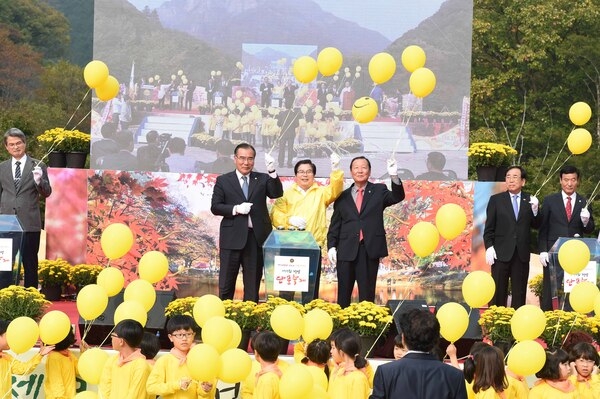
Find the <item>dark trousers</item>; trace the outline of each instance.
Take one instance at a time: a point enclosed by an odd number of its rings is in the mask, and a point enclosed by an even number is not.
[[[244,294],[243,300],[250,300],[256,302],[259,300],[259,288],[262,277],[264,264],[262,251],[253,233],[252,229],[248,229],[248,234],[245,247],[241,250],[225,249],[220,250],[219,292],[220,299],[233,299],[235,292],[235,288],[240,266],[242,267]]]
[[[542,291],[540,299],[540,308],[545,311],[549,311],[553,310],[553,299],[555,295],[559,300],[559,307],[561,306],[561,302],[564,301],[564,311],[573,311],[567,298],[563,293],[562,297],[558,295],[558,291],[563,291],[564,270],[562,268],[558,263],[556,256],[551,255],[550,257],[548,266],[543,268],[543,280]],[[551,274],[555,274],[555,282],[554,278]]]
[[[354,283],[357,282],[359,294],[359,301],[369,301],[374,302],[377,276],[379,264],[379,258],[368,258],[364,244],[360,243],[357,256],[353,261],[338,261],[337,268],[338,290],[337,302],[343,308],[350,306]]]
[[[23,242],[21,243],[13,236],[13,252],[12,263],[14,266],[17,252],[20,250],[24,271],[24,286],[37,288],[39,284],[38,277],[38,254],[40,242],[40,231],[36,232],[24,232],[23,237]],[[12,284],[18,283],[18,278],[14,279],[12,271],[4,271],[0,273],[0,289],[5,288]]]
[[[278,160],[279,166],[283,166],[285,158],[286,147],[287,145],[287,155],[288,153],[287,162],[287,166],[292,166],[292,162],[294,157],[294,147],[295,134],[284,133],[281,137],[279,143],[279,147]]]
[[[316,271],[315,276],[315,283],[313,292],[308,291],[302,293],[302,303],[305,304],[319,297],[320,282],[321,270],[322,259],[321,252],[319,252],[318,262]],[[280,291],[280,297],[289,301],[293,300],[294,296],[295,296],[295,292],[291,291]]]
[[[512,298],[511,307],[518,308],[526,303],[527,283],[529,272],[529,262],[524,262],[520,259],[516,250],[509,262],[502,262],[497,260],[491,267],[491,273],[496,286],[494,297],[492,299],[492,305],[503,306],[507,305],[508,290],[509,278],[511,284]]]

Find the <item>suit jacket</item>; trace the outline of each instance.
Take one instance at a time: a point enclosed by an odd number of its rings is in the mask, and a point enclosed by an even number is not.
[[[434,355],[426,353],[407,353],[403,358],[380,366],[376,370],[374,378],[373,389],[370,399],[393,399],[397,398],[408,399],[467,399],[466,386],[463,374],[460,370],[442,362]]]
[[[383,214],[384,209],[401,201],[405,198],[404,185],[392,183],[392,191],[388,190],[387,186],[381,183],[375,184],[368,181],[365,190],[360,214],[352,196],[352,188],[354,184],[349,188],[343,191],[339,198],[334,202],[334,209],[327,237],[328,248],[336,247],[338,261],[353,261],[356,257],[359,246],[359,233],[362,228],[365,248],[368,255],[372,259],[384,257],[388,255],[386,236],[384,225]]]
[[[491,196],[486,211],[487,215],[484,232],[484,243],[486,248],[494,246],[498,261],[509,262],[513,256],[515,249],[521,261],[528,262],[530,258],[530,254],[531,228],[535,228],[539,227],[541,219],[539,210],[538,215],[534,216],[529,202],[531,197],[529,193],[521,192],[518,218],[515,219],[512,203],[512,198],[509,192],[507,191]]]
[[[541,213],[541,224],[538,237],[539,252],[547,252],[559,237],[574,237],[575,234],[583,235],[592,233],[595,228],[591,205],[587,206],[591,216],[588,224],[584,227],[580,217],[581,211],[585,204],[586,199],[577,193],[573,206],[571,221],[567,220],[566,212],[564,202],[562,196],[562,192],[558,192],[545,197],[542,204]]]
[[[45,198],[49,196],[52,191],[48,177],[46,165],[37,160],[27,156],[26,162],[22,167],[22,174],[19,189],[15,190],[14,179],[12,169],[12,157],[0,164],[0,214],[17,215],[18,218],[25,232],[39,232],[41,229],[41,218],[39,202],[41,198]],[[32,173],[33,169],[38,163],[42,170],[43,174],[39,185],[36,185]]]
[[[272,178],[267,174],[252,171],[249,176],[248,200],[244,195],[235,171],[217,177],[212,196],[211,205],[211,211],[214,215],[223,216],[220,226],[219,242],[220,248],[239,250],[244,248],[247,239],[248,225],[248,217],[252,219],[253,230],[258,244],[262,245],[271,231],[272,227],[266,203],[266,197],[277,198],[283,196],[283,187],[279,178]],[[244,202],[249,202],[253,204],[249,215],[233,215],[233,207]]]

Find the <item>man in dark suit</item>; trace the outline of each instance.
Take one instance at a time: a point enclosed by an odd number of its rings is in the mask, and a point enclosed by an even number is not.
[[[434,315],[427,310],[414,309],[401,315],[400,322],[402,341],[408,351],[401,359],[379,366],[375,373],[372,392],[370,399],[416,398],[421,399],[437,398],[452,399],[467,399],[466,387],[463,374],[459,369],[440,361],[438,357],[430,352],[438,344],[440,333],[440,324]]]
[[[338,304],[343,307],[350,305],[352,292],[356,280],[358,287],[360,301],[374,301],[377,276],[380,258],[388,256],[386,236],[383,218],[383,209],[400,202],[405,198],[405,192],[401,182],[397,175],[397,165],[394,159],[387,160],[388,172],[391,177],[392,190],[390,191],[385,184],[373,184],[368,181],[371,171],[370,161],[363,156],[352,159],[350,166],[351,174],[354,182],[350,188],[346,189],[334,203],[334,209],[327,236],[328,256],[331,263],[336,264],[338,283]]]
[[[279,146],[278,161],[279,167],[284,167],[286,148],[287,145],[287,168],[293,168],[294,147],[294,143],[301,116],[300,112],[296,109],[290,109],[285,109],[277,115],[277,125],[281,128],[281,132],[279,136]]]
[[[0,214],[9,215],[17,215],[23,229],[24,234],[23,243],[13,242],[13,259],[20,246],[24,270],[24,286],[38,288],[38,252],[40,243],[41,217],[39,203],[40,199],[48,197],[52,191],[48,177],[46,165],[26,155],[26,136],[22,131],[16,128],[11,128],[4,133],[4,146],[12,158],[0,163]],[[4,288],[14,283],[11,271],[1,271],[0,276],[0,288]]]
[[[483,237],[486,250],[486,263],[491,266],[491,273],[496,285],[495,293],[491,304],[498,306],[507,306],[509,277],[511,282],[512,298],[511,306],[516,309],[525,304],[529,271],[530,249],[530,238],[531,228],[538,228],[541,220],[538,214],[539,202],[536,197],[523,192],[522,188],[526,182],[526,172],[521,166],[510,166],[507,171],[505,177],[507,191],[491,196],[486,211],[486,220]]]
[[[244,293],[243,299],[258,302],[259,296],[259,288],[264,266],[262,246],[272,229],[265,197],[276,198],[283,196],[283,186],[277,175],[273,157],[266,153],[265,158],[268,174],[253,172],[256,151],[250,144],[242,143],[235,148],[234,159],[236,170],[217,177],[212,196],[211,211],[214,215],[223,216],[220,226],[219,243],[220,252],[219,295],[221,299],[233,299],[238,272],[241,264],[243,277]]]
[[[543,286],[540,307],[544,310],[552,310],[552,298],[554,294],[551,288],[551,270],[553,265],[556,275],[556,282],[558,287],[562,286],[564,271],[560,265],[552,263],[547,253],[559,237],[574,237],[592,233],[595,228],[590,205],[586,207],[587,199],[576,193],[580,177],[580,172],[576,167],[567,165],[559,171],[561,192],[552,194],[544,198],[541,211],[541,224],[538,239],[540,255],[540,261],[543,266]],[[566,210],[569,204],[570,211]]]

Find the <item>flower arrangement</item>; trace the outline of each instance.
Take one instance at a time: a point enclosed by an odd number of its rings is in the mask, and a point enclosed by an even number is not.
[[[45,299],[44,295],[36,289],[32,287],[27,288],[20,286],[13,285],[0,290],[0,319],[11,321],[18,317],[25,316],[38,321],[51,303]]]
[[[356,332],[362,336],[378,336],[383,330],[385,333],[393,319],[387,307],[380,306],[368,301],[363,301],[359,303],[353,303],[349,306],[341,310],[338,317],[340,320],[340,327],[347,327]]]
[[[503,144],[488,142],[477,142],[471,144],[467,154],[471,165],[475,167],[484,166],[497,166],[508,165],[512,163],[517,151],[513,148],[507,145]]]
[[[193,317],[193,309],[196,302],[199,298],[190,296],[190,297],[179,298],[175,299],[168,304],[165,308],[165,314],[167,317],[171,317],[175,315],[188,315]]]
[[[43,260],[39,261],[38,276],[42,287],[55,286],[63,286],[69,284],[70,280],[69,279],[70,273],[72,266],[66,261],[60,258],[53,260]]]
[[[543,283],[543,274],[539,274],[535,276],[528,282],[529,291],[530,290],[536,297],[540,298],[542,293]]]
[[[482,332],[487,338],[493,342],[513,342],[514,340],[511,329],[511,320],[515,310],[514,308],[492,305],[480,315],[479,323],[482,328]]]
[[[225,318],[229,319],[236,322],[242,330],[256,330],[259,326],[259,313],[254,313],[257,305],[254,301],[244,301],[224,300],[223,303],[225,307]]]
[[[73,266],[70,271],[69,281],[77,287],[80,288],[84,287],[85,285],[92,284],[96,283],[97,277],[99,273],[103,270],[103,267],[99,265],[85,264],[79,264]]]
[[[546,327],[540,338],[541,338],[550,346],[558,346],[562,344],[568,333],[575,331],[581,331],[591,335],[597,340],[600,338],[599,330],[600,326],[600,318],[596,317],[590,317],[574,312],[559,310],[545,311],[546,321]]]
[[[90,134],[85,133],[78,130],[66,130],[63,128],[54,128],[45,131],[45,132],[37,137],[38,142],[48,150],[60,152],[89,152],[90,148],[90,142],[91,138]]]
[[[322,299],[316,299],[304,305],[305,311],[307,312],[313,309],[320,309],[326,312],[331,316],[333,323],[333,330],[340,328],[341,322],[339,316],[342,310],[341,306],[336,303],[331,303],[326,301]]]

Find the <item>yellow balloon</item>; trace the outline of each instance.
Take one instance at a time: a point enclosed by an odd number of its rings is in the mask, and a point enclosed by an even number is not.
[[[472,308],[479,308],[485,306],[493,298],[495,291],[495,283],[490,273],[482,271],[472,271],[465,278],[462,285],[462,291],[465,302]]]
[[[541,370],[544,365],[546,360],[546,356],[544,348],[537,342],[532,340],[526,340],[518,343],[509,351],[507,364],[510,370],[520,376],[525,376],[532,375]]]
[[[23,316],[13,319],[7,328],[6,335],[7,344],[12,351],[18,354],[26,352],[34,346],[39,337],[39,328],[37,323],[32,318]]]
[[[93,60],[88,63],[84,69],[84,79],[89,88],[95,88],[101,85],[105,82],[109,75],[109,70],[105,63],[101,61],[97,60]]]
[[[202,328],[201,334],[203,343],[213,346],[219,353],[223,353],[228,347],[233,337],[233,330],[229,321],[221,316],[214,316],[207,320]]]
[[[138,267],[138,270],[140,278],[153,284],[159,282],[167,275],[169,266],[167,257],[162,252],[156,251],[151,251],[144,254],[140,259]]]
[[[309,343],[318,338],[325,340],[330,336],[333,329],[333,321],[330,314],[322,309],[316,308],[307,312],[304,316],[304,328],[302,334],[302,336],[305,342]]]
[[[570,151],[575,155],[579,155],[584,153],[591,147],[592,141],[592,137],[589,131],[583,128],[575,128],[569,135],[567,141],[567,145]]]
[[[220,368],[221,359],[219,354],[215,348],[210,345],[202,343],[203,344],[198,344],[192,347],[188,353],[186,360],[191,377],[197,381],[206,381],[211,382],[216,379]]]
[[[436,227],[431,222],[417,222],[411,229],[408,235],[409,244],[411,248],[417,256],[424,257],[429,256],[437,247],[439,243],[439,233]]]
[[[430,69],[422,67],[424,68],[419,68],[412,73],[409,79],[409,86],[412,92],[416,97],[423,98],[430,94],[435,88],[436,84],[436,78],[433,72]]]
[[[378,113],[378,106],[375,100],[369,97],[361,97],[356,100],[353,105],[352,110],[352,114],[355,120],[360,123],[367,123],[373,121],[376,117]]]
[[[77,399],[95,399],[99,398],[98,393],[93,391],[84,391],[77,393],[74,398]]]
[[[239,382],[244,381],[250,373],[252,366],[252,360],[246,351],[236,348],[225,351],[220,357],[221,361],[218,375],[218,379],[224,382],[233,384]]]
[[[121,270],[114,267],[107,267],[100,272],[97,278],[97,284],[104,289],[109,297],[115,296],[117,294],[121,291],[124,285],[124,276]]]
[[[319,72],[324,76],[330,76],[334,74],[339,70],[343,63],[343,57],[341,52],[337,48],[331,47],[327,47],[320,51],[317,58],[317,64]]]
[[[451,240],[459,236],[466,228],[467,218],[464,209],[458,205],[453,203],[448,203],[439,208],[436,214],[436,226],[441,236],[447,240]]]
[[[569,118],[574,125],[580,126],[586,124],[590,119],[592,115],[592,110],[590,106],[585,102],[576,102],[570,107],[569,112]]]
[[[597,286],[593,283],[588,281],[583,281],[574,286],[569,296],[569,301],[574,311],[581,313],[586,314],[594,310],[595,301],[597,297],[600,292]]]
[[[595,315],[596,317],[600,316],[600,295],[597,295],[595,299],[594,300],[594,309]]]
[[[117,259],[127,254],[133,245],[134,237],[130,229],[126,224],[120,223],[113,223],[106,227],[102,233],[101,238],[101,246],[103,251],[107,258],[112,259]]]
[[[317,77],[318,71],[317,61],[313,58],[309,56],[301,56],[294,62],[293,67],[293,73],[295,77],[299,82],[304,83],[308,83],[312,81]]]
[[[402,64],[408,72],[414,72],[416,69],[424,67],[426,60],[426,55],[423,49],[416,45],[407,46],[402,53],[401,60]]]
[[[230,342],[227,346],[227,349],[232,349],[236,348],[240,345],[242,337],[242,332],[240,327],[237,322],[234,321],[229,319],[226,319],[229,323],[231,325],[232,333],[232,338]]]
[[[93,320],[102,314],[105,310],[108,304],[108,295],[105,289],[99,285],[95,284],[89,284],[82,288],[77,296],[76,303],[77,308],[80,315],[84,320]]]
[[[460,304],[453,302],[448,302],[441,306],[436,313],[436,317],[440,324],[440,335],[448,341],[452,343],[461,338],[467,330],[469,322],[469,315],[465,308]]]
[[[558,259],[561,267],[570,274],[578,274],[586,267],[590,260],[590,250],[586,243],[577,239],[570,239],[560,246],[558,253]]]
[[[55,310],[47,313],[42,317],[39,323],[39,328],[40,338],[46,345],[53,345],[65,339],[71,329],[71,322],[68,315],[61,311]]]
[[[100,348],[96,347],[84,351],[79,358],[77,366],[79,374],[83,380],[84,380],[89,384],[95,385],[99,384],[103,368],[109,356],[108,353]]]
[[[316,367],[310,366],[307,368],[311,375],[313,379],[315,386],[319,386],[325,390],[327,390],[328,386],[328,382],[327,377],[325,374],[324,370],[319,367]]]
[[[119,92],[119,84],[116,78],[109,75],[103,83],[99,86],[95,88],[97,97],[102,101],[108,101],[116,97]]]
[[[125,301],[120,304],[116,307],[114,314],[114,324],[116,325],[121,321],[126,319],[130,319],[138,321],[142,326],[145,326],[147,321],[147,312],[144,307],[140,302],[136,301]]]
[[[156,292],[152,284],[145,280],[139,279],[133,281],[125,288],[124,295],[124,301],[136,301],[140,302],[143,306],[146,312],[151,310],[156,300]]]
[[[533,340],[539,337],[543,332],[546,327],[546,317],[543,311],[538,306],[530,305],[523,305],[516,310],[511,319],[510,323],[513,336],[517,341]]]
[[[292,364],[284,371],[279,384],[280,397],[290,399],[305,399],[312,390],[314,383],[312,376],[306,365],[302,364]]]
[[[372,80],[377,84],[381,84],[386,82],[393,77],[396,70],[396,62],[393,56],[387,53],[382,52],[374,55],[371,59],[368,66],[369,74]]]
[[[199,326],[203,328],[206,321],[212,317],[216,316],[225,317],[225,307],[221,299],[213,294],[207,294],[200,297],[196,302],[193,309],[193,316],[196,322]]]
[[[330,399],[330,395],[327,392],[327,388],[323,388],[322,386],[315,383],[315,384],[312,388],[312,390],[308,396],[305,398],[316,399]]]
[[[285,339],[292,340],[298,339],[302,334],[304,327],[304,321],[300,311],[291,305],[278,305],[273,311],[270,317],[270,323],[273,330],[277,335]]]

